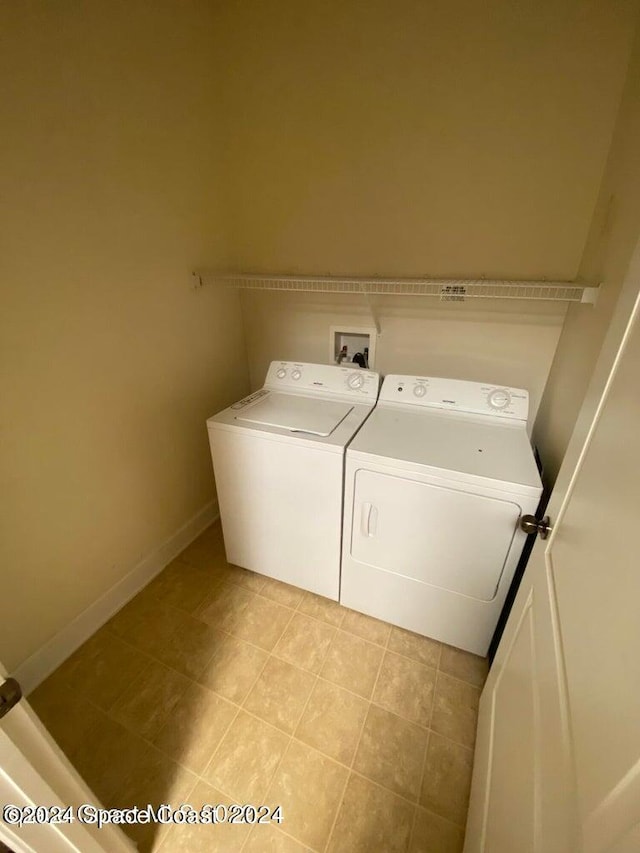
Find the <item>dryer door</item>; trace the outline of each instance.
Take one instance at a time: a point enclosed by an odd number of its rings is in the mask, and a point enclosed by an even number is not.
[[[360,562],[437,587],[489,602],[495,596],[521,512],[519,504],[371,471],[359,470],[355,475],[354,514],[352,525],[351,556]]]

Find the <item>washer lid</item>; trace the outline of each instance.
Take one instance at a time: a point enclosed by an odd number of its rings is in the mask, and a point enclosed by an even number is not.
[[[329,436],[352,410],[354,405],[337,401],[273,392],[235,417],[237,421],[284,429],[293,432],[300,432],[324,437]]]
[[[537,494],[541,489],[541,481],[524,423],[501,422],[481,416],[473,416],[435,410],[413,410],[379,404],[349,446],[348,453],[357,455],[368,454],[454,472],[474,481],[478,478],[522,486],[527,490],[534,488]]]

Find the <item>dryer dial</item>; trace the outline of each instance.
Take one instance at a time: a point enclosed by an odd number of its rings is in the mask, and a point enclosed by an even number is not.
[[[419,398],[423,398],[426,394],[426,390],[427,390],[425,385],[415,385],[413,391],[414,396]]]
[[[277,378],[279,379],[283,379],[287,376],[287,372],[285,368],[279,368],[276,373]]]
[[[296,381],[298,381],[302,376],[302,372],[298,369],[297,368],[292,371],[291,378]]]
[[[347,378],[347,383],[348,387],[352,390],[358,390],[362,388],[364,384],[364,375],[355,372],[350,374]]]
[[[496,411],[503,411],[511,404],[511,395],[507,389],[499,388],[495,388],[488,394],[487,401],[490,408]]]

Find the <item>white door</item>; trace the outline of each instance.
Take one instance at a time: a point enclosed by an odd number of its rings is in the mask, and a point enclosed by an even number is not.
[[[351,554],[359,562],[397,573],[421,582],[483,601],[490,601],[494,598],[515,535],[521,508],[515,501],[503,500],[392,475],[366,470],[358,470],[355,475],[354,516],[352,523]]]
[[[547,541],[538,539],[481,699],[477,745],[465,853],[597,853],[629,853],[640,850],[640,559],[638,540],[640,529],[640,320],[637,296],[640,267],[639,252],[617,309],[548,510],[553,530]]]
[[[0,839],[15,853],[94,853],[132,853],[136,848],[120,829],[114,826],[106,826],[100,829],[78,822],[76,809],[84,803],[101,805],[59,749],[24,698],[23,699],[0,719]],[[21,828],[17,824],[21,812],[27,821],[51,815],[60,819],[58,824],[38,823],[26,823]],[[0,685],[5,683],[4,671],[0,664]],[[49,811],[35,810],[36,806],[45,807]]]

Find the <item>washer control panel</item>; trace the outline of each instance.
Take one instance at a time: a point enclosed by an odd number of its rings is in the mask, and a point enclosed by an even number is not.
[[[230,406],[231,409],[241,409],[250,404],[267,395],[269,391],[263,388],[251,394]]]
[[[381,388],[379,402],[397,403],[476,414],[526,421],[528,417],[529,397],[527,390],[503,386],[433,377],[421,377],[402,375],[386,375]]]
[[[375,403],[380,385],[379,373],[351,366],[345,367],[330,365],[273,361],[270,366],[265,382],[265,388],[272,390],[287,390],[303,392],[307,394],[333,394]]]

